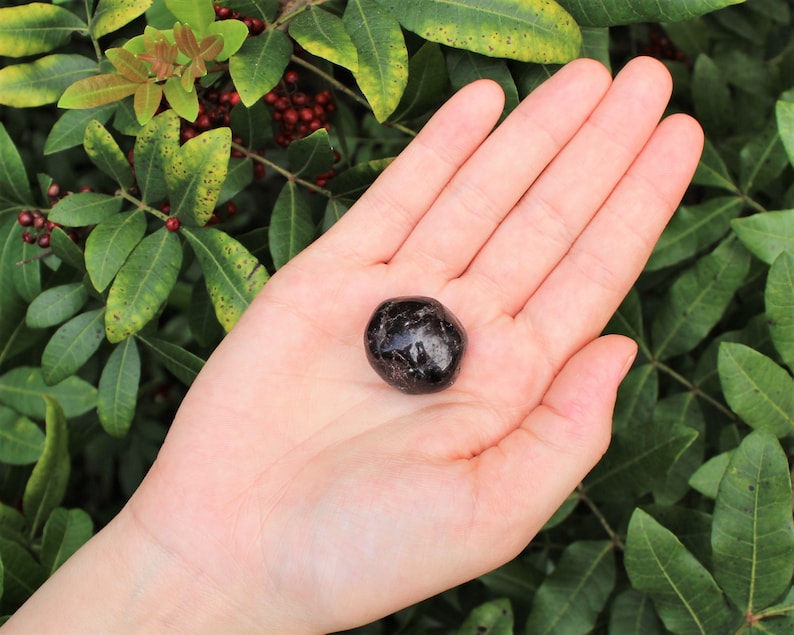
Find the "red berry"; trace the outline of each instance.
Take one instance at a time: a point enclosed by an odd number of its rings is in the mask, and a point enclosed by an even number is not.
[[[47,221],[45,217],[43,216],[36,216],[33,221],[33,225],[36,229],[40,229],[44,228]]]
[[[53,183],[48,187],[47,193],[50,198],[57,198],[61,192],[60,187],[57,183]]]
[[[19,212],[17,219],[19,224],[24,227],[28,227],[32,225],[34,221],[34,217],[32,213],[28,210],[24,210]]]
[[[168,231],[172,232],[177,231],[180,227],[180,222],[178,218],[174,217],[169,217],[165,222],[165,226]]]
[[[73,231],[69,231],[67,235],[70,239],[75,244],[79,242],[79,236],[76,231],[72,230]]]
[[[32,244],[36,242],[36,238],[28,231],[27,230],[22,232],[21,239],[22,237],[23,242],[30,244]]]
[[[226,203],[227,215],[228,217],[234,216],[237,212],[237,207],[233,200],[232,202],[231,200]]]
[[[266,172],[264,164],[256,162],[253,167],[253,175],[256,180],[260,180],[264,178]]]
[[[284,79],[285,83],[290,84],[296,84],[299,80],[299,76],[298,72],[293,70],[288,70],[284,75]]]
[[[171,212],[171,207],[170,202],[163,202],[160,206],[160,211],[168,216]]]
[[[48,248],[50,245],[50,235],[45,233],[38,236],[37,242],[40,248]]]
[[[287,110],[290,106],[290,102],[287,98],[282,96],[275,100],[273,105],[276,111],[282,111]]]
[[[266,104],[271,105],[275,104],[279,97],[274,91],[270,91],[264,95],[264,100]]]
[[[308,123],[314,118],[314,109],[307,107],[305,107],[300,110],[299,115],[301,120]]]
[[[284,111],[283,114],[283,120],[286,125],[290,126],[294,126],[298,122],[299,118],[299,114],[297,110],[291,108]]]
[[[256,18],[250,18],[249,28],[249,32],[253,35],[258,35],[262,33],[265,29],[264,23],[260,20]]]
[[[208,130],[212,127],[212,123],[210,117],[206,114],[201,114],[196,120],[194,125],[201,130]]]

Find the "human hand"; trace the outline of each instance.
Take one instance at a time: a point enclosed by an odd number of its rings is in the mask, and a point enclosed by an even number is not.
[[[154,467],[117,522],[134,526],[204,589],[205,611],[228,607],[220,617],[225,633],[257,626],[273,633],[328,632],[360,625],[495,568],[518,554],[602,455],[608,444],[616,389],[633,359],[636,345],[622,336],[597,337],[638,275],[693,174],[703,139],[695,121],[679,114],[659,122],[670,94],[670,77],[661,64],[646,58],[633,61],[614,79],[594,60],[573,61],[532,94],[494,131],[503,104],[500,88],[488,80],[471,84],[452,98],[347,214],[318,241],[278,271],[209,360],[184,401]],[[424,294],[438,299],[454,312],[468,330],[469,346],[457,383],[441,393],[409,397],[384,384],[367,365],[362,336],[371,311],[385,298]]]

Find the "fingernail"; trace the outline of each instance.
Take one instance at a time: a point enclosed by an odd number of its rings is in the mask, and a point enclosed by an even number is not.
[[[620,373],[620,382],[622,382],[630,371],[636,359],[637,355],[637,348],[636,345],[632,352],[626,359]]]

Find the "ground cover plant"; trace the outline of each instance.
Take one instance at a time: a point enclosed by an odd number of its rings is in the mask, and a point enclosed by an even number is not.
[[[271,274],[338,219],[454,89],[485,75],[504,87],[507,111],[567,60],[586,55],[617,68],[634,55],[663,58],[676,80],[671,110],[691,111],[705,127],[707,143],[694,183],[638,281],[607,329],[637,339],[641,354],[619,393],[612,444],[607,454],[520,557],[488,575],[356,631],[361,633],[622,634],[794,633],[794,533],[790,468],[794,412],[794,28],[787,0],[597,0],[392,1],[388,0],[231,0],[214,5],[208,0],[65,0],[0,7],[0,614],[8,615],[123,505],[153,460],[180,399],[207,357]]]

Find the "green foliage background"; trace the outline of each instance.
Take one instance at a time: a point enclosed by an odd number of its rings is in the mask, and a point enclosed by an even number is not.
[[[334,223],[455,88],[484,75],[502,84],[509,109],[569,59],[589,55],[616,69],[633,56],[650,53],[665,60],[676,81],[670,110],[694,113],[707,131],[707,145],[693,184],[637,284],[607,328],[637,339],[641,354],[619,392],[612,445],[604,458],[520,557],[492,573],[357,631],[361,633],[693,634],[794,632],[794,532],[790,468],[794,415],[794,33],[788,0],[596,0],[446,0],[332,0],[324,1],[230,0],[222,6],[262,22],[256,35],[237,18],[220,19],[208,1],[166,0],[63,1],[0,6],[0,583],[2,614],[9,614],[122,506],[153,460],[178,403],[207,357],[272,273]],[[302,90],[333,95],[329,124],[278,144],[279,123],[266,99],[290,70],[299,72]],[[227,122],[185,136],[211,89],[236,93]],[[18,213],[43,209],[54,224],[45,247],[23,242]],[[51,197],[53,182],[74,194]]]

